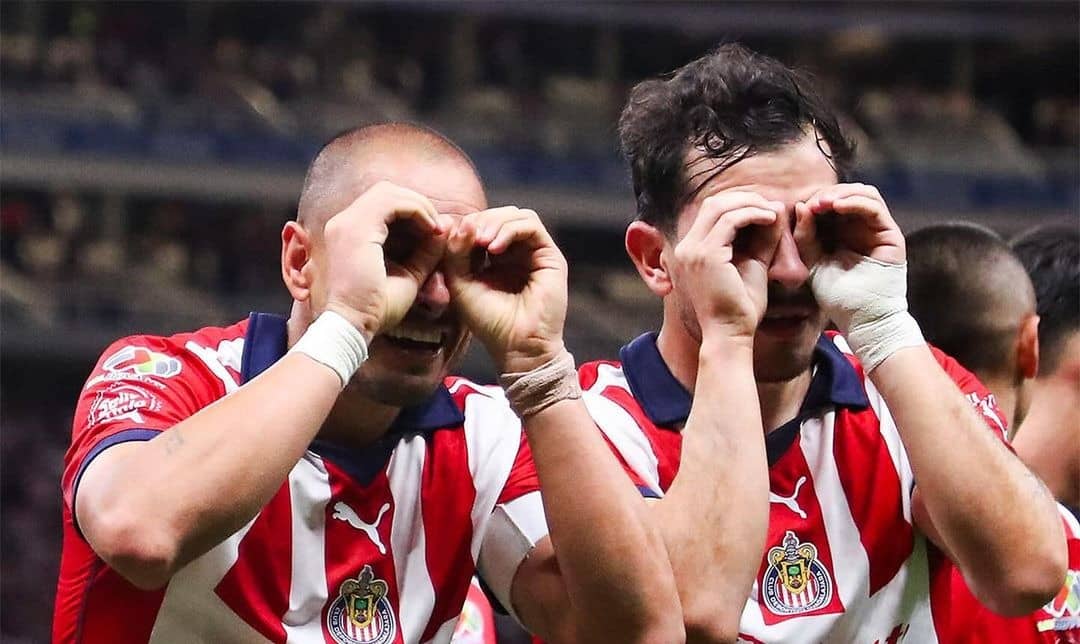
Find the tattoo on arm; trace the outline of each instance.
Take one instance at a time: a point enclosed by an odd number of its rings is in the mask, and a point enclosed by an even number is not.
[[[165,433],[165,453],[170,456],[180,449],[184,443],[184,440],[181,432],[178,427],[175,427]]]

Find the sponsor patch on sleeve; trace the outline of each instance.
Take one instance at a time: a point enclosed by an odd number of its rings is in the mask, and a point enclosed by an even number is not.
[[[183,365],[179,359],[144,347],[126,346],[116,351],[104,360],[101,368],[102,372],[89,380],[85,387],[89,388],[102,382],[122,380],[135,380],[146,383],[152,383],[160,389],[165,388],[153,379],[158,378],[171,378],[181,373]]]
[[[88,411],[87,425],[92,427],[101,423],[122,420],[127,420],[134,423],[145,423],[142,413],[160,411],[162,407],[162,402],[157,396],[141,386],[124,382],[116,382],[98,392]]]

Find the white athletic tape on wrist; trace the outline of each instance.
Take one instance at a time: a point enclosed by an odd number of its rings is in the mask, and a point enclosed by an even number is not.
[[[838,327],[868,373],[901,348],[925,345],[925,340],[918,325],[908,312],[906,293],[906,263],[892,264],[846,251],[837,258],[817,263],[810,272],[810,283],[816,299],[823,310]]]
[[[362,334],[342,316],[332,311],[324,311],[308,328],[290,351],[304,354],[335,371],[339,377],[343,389],[368,356],[367,344]]]

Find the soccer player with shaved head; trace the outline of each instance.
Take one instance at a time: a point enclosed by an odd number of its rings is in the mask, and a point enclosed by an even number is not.
[[[243,322],[164,337],[142,335],[125,338],[106,349],[80,396],[63,476],[64,542],[54,624],[55,642],[107,642],[412,644],[449,641],[476,570],[496,597],[531,629],[562,641],[679,642],[684,636],[678,597],[664,544],[643,514],[644,503],[588,415],[562,335],[567,303],[567,266],[535,212],[511,206],[489,208],[475,168],[460,148],[433,131],[409,124],[379,124],[345,132],[323,148],[310,166],[296,218],[283,226],[280,266],[293,305],[288,317],[255,312]],[[499,369],[504,390],[447,376],[472,335],[480,341]]]
[[[985,382],[1013,435],[1031,407],[1031,393],[1040,364],[1039,316],[1036,312],[1036,293],[1024,267],[1005,241],[993,231],[969,222],[950,222],[927,226],[907,236],[909,308],[929,342],[953,356]],[[935,625],[942,641],[977,644],[1033,644],[1075,641],[1080,635],[1080,526],[1067,507],[1058,506],[1068,543],[1069,565],[1059,594],[1048,604],[1027,615],[1006,618],[978,603],[957,567],[947,562],[936,571],[931,594]],[[1077,445],[1060,448],[1076,453]],[[1069,404],[1068,398],[1055,403]]]
[[[1011,434],[1023,419],[1030,404],[1032,382],[1038,371],[1040,355],[1035,292],[1024,268],[1005,242],[993,231],[973,223],[951,222],[924,227],[908,236],[908,297],[910,313],[919,323],[927,340],[976,374],[993,394]]]
[[[664,77],[642,82],[632,90],[619,122],[620,139],[632,173],[639,217],[626,230],[625,247],[644,283],[663,303],[662,326],[624,345],[618,360],[586,364],[580,369],[593,417],[669,519],[663,532],[684,611],[691,611],[702,597],[727,595],[725,639],[752,642],[939,642],[931,613],[929,579],[945,557],[954,561],[980,601],[1000,613],[1025,614],[1043,605],[1059,591],[1066,567],[1065,541],[1054,500],[1004,443],[1004,419],[983,384],[956,361],[929,347],[908,309],[905,240],[880,192],[872,186],[851,181],[855,152],[812,80],[775,60],[730,43]],[[756,494],[763,482],[769,498],[747,514],[731,506],[733,487]],[[750,399],[760,408],[756,428],[732,422],[731,409]],[[740,548],[746,565],[736,567],[714,555],[730,546]],[[768,524],[764,542],[748,525]],[[840,333],[824,332],[830,320]]]

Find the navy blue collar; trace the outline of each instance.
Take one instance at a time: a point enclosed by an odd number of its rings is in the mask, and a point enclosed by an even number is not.
[[[689,415],[692,401],[691,395],[674,376],[663,359],[656,345],[657,333],[651,332],[640,336],[622,348],[620,354],[624,374],[634,396],[651,421],[657,426],[672,428],[684,424]],[[818,341],[813,354],[814,375],[799,412],[800,419],[830,406],[863,409],[869,404],[861,379],[844,354],[823,334]]]
[[[440,385],[428,399],[419,405],[403,408],[385,436],[374,445],[363,450],[364,454],[357,454],[358,450],[344,448],[318,439],[311,445],[314,452],[331,457],[361,482],[369,482],[376,471],[381,468],[393,447],[403,436],[420,434],[427,435],[439,429],[458,427],[464,423],[464,415],[445,386]],[[247,382],[266,370],[284,355],[287,350],[287,326],[285,317],[263,313],[250,313],[241,363],[242,382]]]

